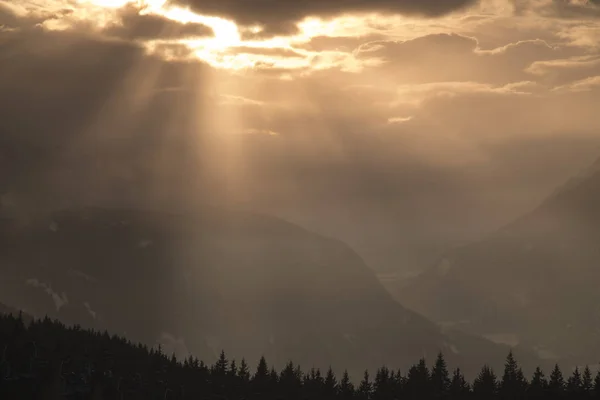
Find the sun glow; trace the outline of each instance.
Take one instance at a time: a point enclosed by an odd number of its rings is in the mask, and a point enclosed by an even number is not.
[[[198,14],[188,7],[176,5],[166,0],[53,0],[58,5],[69,3],[68,8],[73,11],[41,23],[45,28],[53,30],[65,30],[87,25],[101,31],[108,27],[122,23],[122,9],[133,8],[140,15],[158,16],[182,24],[199,24],[210,28],[214,32],[211,36],[135,39],[149,51],[167,59],[199,59],[217,68],[237,70],[257,68],[299,70],[306,69],[315,70],[337,67],[347,71],[359,71],[365,66],[365,61],[356,59],[348,49],[313,50],[309,44],[314,38],[320,37],[339,38],[364,37],[376,31],[380,33],[390,31],[406,24],[408,20],[378,15],[342,15],[335,18],[325,19],[310,17],[298,23],[298,31],[292,34],[250,39],[245,37],[245,33],[258,34],[266,28],[258,25],[244,26],[238,25],[232,20],[214,16]]]

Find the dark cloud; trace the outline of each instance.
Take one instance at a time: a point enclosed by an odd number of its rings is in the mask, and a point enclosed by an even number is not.
[[[170,39],[192,37],[201,37],[212,36],[213,32],[211,28],[202,24],[192,23],[183,24],[158,15],[148,14],[140,14],[138,8],[132,6],[128,6],[120,10],[118,14],[120,19],[119,23],[112,24],[103,31],[108,35],[128,39]]]
[[[554,0],[553,4],[555,9],[555,12],[562,17],[572,18],[591,17],[595,18],[600,17],[600,1],[596,0],[588,0],[587,4],[582,4],[572,1],[558,0]]]
[[[320,16],[325,17],[354,12],[370,12],[393,13],[433,17],[437,17],[473,4],[477,0],[353,0],[349,1],[335,0],[309,0],[305,1],[287,0],[178,0],[182,4],[189,5],[197,12],[210,15],[220,16],[233,19],[243,24],[256,24],[265,25],[268,31],[288,32],[294,27],[294,23],[308,16]]]
[[[554,0],[549,4],[544,4],[540,7],[538,6],[537,11],[541,12],[543,15],[564,18],[595,18],[600,17],[600,1],[596,0],[587,0],[587,2],[583,2],[571,0]],[[515,7],[516,14],[521,14],[528,11],[535,10],[536,4],[528,0],[511,0]]]

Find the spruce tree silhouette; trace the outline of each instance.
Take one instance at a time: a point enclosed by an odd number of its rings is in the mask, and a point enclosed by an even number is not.
[[[585,398],[590,398],[593,390],[593,383],[594,385],[592,374],[590,368],[586,365],[584,369],[584,371],[582,375],[582,385],[581,385],[583,393]]]
[[[453,374],[449,389],[449,398],[458,400],[467,399],[470,395],[470,386],[461,372],[460,368],[456,368],[453,373]]]
[[[393,386],[394,375],[385,365],[377,371],[375,379],[373,386],[373,398],[380,400],[392,400],[394,392],[393,391],[394,387]]]
[[[548,388],[548,383],[542,370],[538,366],[533,375],[530,383],[528,388],[527,395],[528,399],[537,400],[545,398],[547,394]]]
[[[338,383],[335,375],[331,367],[329,367],[324,382],[323,394],[326,399],[330,399],[335,398],[338,392]]]
[[[409,370],[406,385],[406,393],[409,399],[415,399],[430,398],[430,375],[424,358],[421,358],[417,364],[412,366]]]
[[[235,381],[235,380],[237,377],[238,370],[237,365],[235,359],[232,359],[229,365],[229,366],[227,374],[231,381]]]
[[[555,399],[560,399],[564,397],[565,384],[562,372],[557,363],[551,373],[550,378],[548,384],[548,398]]]
[[[273,387],[277,382],[275,381],[272,385],[267,363],[264,356],[260,358],[260,359],[255,373],[253,377],[251,382],[252,392],[253,398],[258,399],[265,398],[269,398],[271,393],[269,389]]]
[[[447,366],[442,353],[439,352],[435,363],[431,373],[431,393],[433,399],[439,399],[446,398],[449,392],[451,382],[448,371]]]
[[[342,379],[339,386],[338,394],[341,400],[350,400],[354,397],[355,391],[353,383],[351,381],[347,370],[345,370],[343,374]]]
[[[358,400],[370,400],[372,397],[373,387],[368,370],[365,370],[357,392]]]
[[[583,393],[582,377],[578,367],[576,367],[573,372],[571,376],[567,380],[566,389],[566,393],[567,397],[571,398],[576,399],[581,397]]]
[[[600,370],[599,370],[596,375],[594,379],[593,390],[593,398],[598,399],[600,399]]]
[[[522,371],[514,357],[512,351],[510,351],[506,359],[504,372],[502,378],[499,389],[499,397],[504,400],[519,400],[524,398],[526,394],[527,382]]]
[[[281,373],[279,379],[278,392],[280,397],[287,399],[296,399],[300,397],[300,393],[302,386],[302,374],[294,365],[291,360],[285,367]]]
[[[475,399],[482,400],[492,400],[497,398],[498,394],[498,385],[497,378],[493,370],[485,364],[482,368],[479,374],[473,383],[473,394]]]

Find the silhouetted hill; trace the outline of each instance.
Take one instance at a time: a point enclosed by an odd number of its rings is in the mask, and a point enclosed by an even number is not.
[[[67,210],[29,224],[5,223],[0,241],[0,300],[38,316],[49,315],[70,323],[108,330],[148,344],[162,343],[166,351],[190,352],[204,360],[214,360],[222,348],[238,359],[243,355],[253,363],[263,354],[280,367],[291,358],[302,365],[353,369],[376,368],[381,365],[404,366],[424,355],[431,358],[440,350],[446,353],[450,363],[460,362],[467,373],[473,373],[487,360],[502,360],[508,348],[460,335],[444,335],[436,325],[397,304],[379,283],[374,274],[351,249],[338,241],[322,237],[280,220],[264,216],[231,211],[211,210],[190,217],[151,212],[87,208]],[[532,367],[536,361],[523,355],[524,366]]]
[[[554,356],[570,357],[574,363],[595,362],[600,358],[600,216],[600,160],[583,174],[570,180],[533,211],[486,239],[451,251],[434,267],[397,290],[397,297],[408,306],[436,320],[456,324],[469,331],[483,334],[500,341],[520,343],[524,346],[536,349],[540,355],[550,358]]]

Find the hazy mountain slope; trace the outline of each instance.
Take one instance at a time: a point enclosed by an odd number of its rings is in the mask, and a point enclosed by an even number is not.
[[[407,305],[438,321],[457,323],[465,330],[495,336],[496,340],[517,341],[524,345],[537,348],[545,356],[559,355],[572,357],[577,362],[596,362],[600,356],[600,216],[600,160],[587,171],[570,181],[551,196],[536,209],[485,240],[455,250],[449,253],[431,269],[395,290],[397,297]]]
[[[459,336],[453,338],[443,335],[437,326],[396,303],[355,253],[340,242],[319,236],[277,219],[243,213],[212,211],[192,217],[126,210],[80,209],[58,213],[50,218],[25,225],[5,221],[0,242],[0,300],[39,316],[46,313],[64,320],[126,334],[130,339],[152,343],[161,339],[167,350],[190,351],[209,360],[224,347],[233,357],[245,356],[254,362],[262,353],[280,365],[290,359],[305,365],[344,367],[354,368],[377,367],[385,363],[391,366],[405,366],[425,354],[431,359],[439,349],[447,354],[450,363],[458,362],[467,369],[474,369],[491,360],[501,363],[508,348]]]

